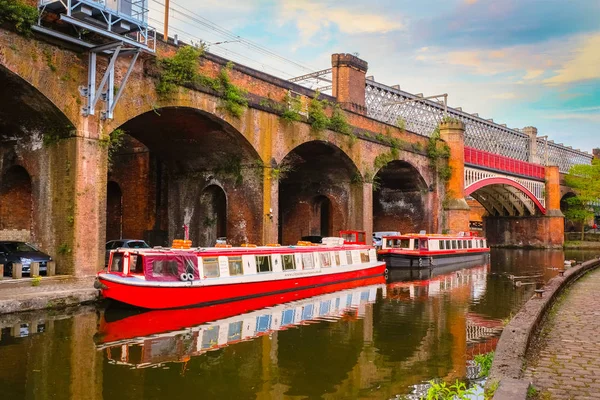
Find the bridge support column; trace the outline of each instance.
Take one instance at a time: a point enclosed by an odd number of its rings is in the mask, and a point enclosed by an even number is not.
[[[368,67],[367,62],[351,54],[332,54],[332,94],[342,106],[343,108],[366,115],[365,98],[366,74]]]
[[[356,194],[355,198],[362,199],[362,208],[354,210],[355,216],[356,214],[355,223],[356,229],[361,229],[365,231],[366,237],[366,243],[370,245],[373,235],[373,187],[372,183],[363,183],[361,193]]]
[[[558,166],[545,166],[545,185],[546,213],[545,217],[548,219],[547,241],[548,247],[562,247],[564,243],[564,216],[560,209],[561,192],[560,187],[560,174]]]
[[[73,172],[74,176],[72,202],[70,206],[72,214],[65,217],[70,221],[73,236],[71,243],[65,243],[59,251],[63,250],[72,257],[72,262],[66,264],[71,266],[72,271],[59,271],[63,273],[68,273],[78,276],[93,275],[103,267],[105,254],[104,247],[106,231],[107,152],[106,146],[101,145],[96,135],[88,132],[79,132],[76,137],[69,139],[74,150],[69,167]]]
[[[273,177],[269,168],[265,168],[263,175],[263,236],[262,244],[278,243],[279,211],[279,181]]]
[[[440,124],[440,138],[445,141],[450,150],[450,155],[448,164],[451,169],[451,176],[448,182],[446,183],[445,198],[442,203],[445,216],[443,227],[448,233],[469,232],[469,217],[470,209],[465,199],[464,190],[464,123],[457,121],[451,122],[444,122]]]

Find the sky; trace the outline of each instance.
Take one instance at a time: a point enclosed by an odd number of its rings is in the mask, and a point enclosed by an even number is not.
[[[331,66],[331,53],[354,53],[369,63],[368,75],[374,76],[376,81],[390,86],[399,84],[402,90],[427,96],[448,93],[449,105],[514,128],[537,126],[539,136],[548,135],[550,139],[589,152],[600,144],[600,0],[373,0],[369,1],[291,0],[171,0],[170,30],[184,40],[202,41],[209,44],[209,50],[237,62],[287,79]],[[163,0],[150,0],[150,21],[161,33],[164,14]],[[313,83],[315,88],[326,83]]]

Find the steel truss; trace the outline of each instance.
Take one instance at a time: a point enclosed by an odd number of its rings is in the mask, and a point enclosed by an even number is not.
[[[94,48],[90,49],[89,57],[88,76],[88,83],[87,87],[81,87],[80,92],[87,100],[86,105],[82,109],[83,116],[94,115],[97,103],[101,99],[106,102],[106,109],[101,115],[101,119],[112,119],[115,107],[126,86],[127,82],[139,55],[141,50],[138,48],[124,48],[124,42],[114,42],[106,45],[98,46]],[[118,57],[132,55],[129,66],[116,91],[115,90],[115,65]],[[107,52],[110,54],[109,64],[103,74],[100,84],[96,88],[97,62],[97,54]]]
[[[454,108],[447,108],[448,116],[459,120],[465,124],[465,146],[472,147],[523,161],[543,164],[546,159],[549,165],[558,165],[561,172],[566,173],[574,164],[590,164],[593,157],[590,154],[551,142],[548,143],[548,157],[545,156],[545,143],[543,139],[537,139],[536,151],[532,153],[530,137],[524,133],[462,111]],[[434,101],[367,79],[366,86],[365,102],[368,116],[392,125],[403,124],[406,130],[429,137],[445,116],[444,103]]]

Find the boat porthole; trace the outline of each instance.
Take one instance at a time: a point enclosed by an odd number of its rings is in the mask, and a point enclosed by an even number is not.
[[[187,281],[188,279],[188,274],[186,273],[181,273],[180,276],[180,280],[183,281]]]
[[[188,273],[187,276],[187,280],[192,281],[194,280],[194,275],[192,273]]]

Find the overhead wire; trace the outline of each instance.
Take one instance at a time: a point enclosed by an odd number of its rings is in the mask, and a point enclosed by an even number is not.
[[[195,23],[190,25],[195,29],[200,29],[214,34],[227,40],[234,42],[238,42],[248,48],[266,56],[284,63],[292,65],[305,71],[313,72],[315,69],[302,63],[280,55],[250,40],[244,38],[222,27],[203,17],[191,10],[173,2],[172,1],[169,9],[175,13],[179,14]],[[263,62],[257,61],[231,50],[227,50],[229,53],[237,55],[283,73],[288,76],[292,76],[292,74],[282,71]],[[152,0],[152,2],[160,6],[164,9],[165,3],[158,0]],[[164,15],[164,11],[162,11],[151,8],[152,12]],[[175,17],[172,13],[171,17],[181,22],[185,23],[188,21]],[[178,30],[191,37],[196,37],[196,35],[191,34],[182,30]],[[152,19],[160,24],[162,22],[155,19]]]

